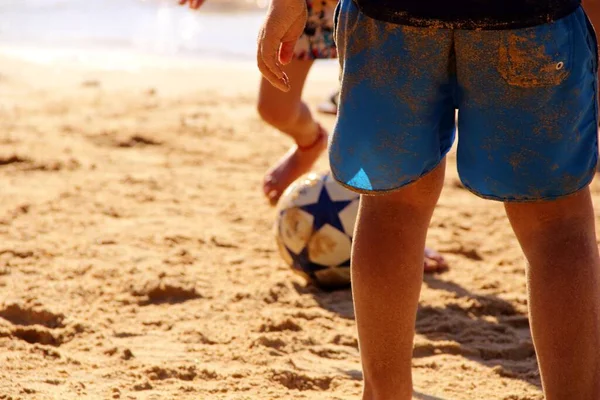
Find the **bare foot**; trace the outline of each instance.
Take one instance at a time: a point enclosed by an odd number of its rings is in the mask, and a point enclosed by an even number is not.
[[[313,165],[321,154],[327,147],[328,135],[324,129],[320,127],[319,134],[314,143],[305,147],[300,147],[296,145],[281,158],[267,173],[264,178],[263,187],[264,192],[271,205],[275,205],[287,187],[294,182],[297,178],[310,171]]]
[[[436,273],[443,272],[449,269],[448,265],[444,258],[436,251],[425,247],[425,252],[424,273]]]

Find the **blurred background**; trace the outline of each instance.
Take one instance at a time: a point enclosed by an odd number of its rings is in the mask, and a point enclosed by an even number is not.
[[[186,8],[178,6],[176,0],[104,0],[100,1],[78,0],[1,0],[0,5],[0,45],[2,52],[36,61],[66,61],[76,63],[91,63],[100,68],[103,63],[105,68],[118,67],[124,67],[123,63],[131,52],[153,55],[240,60],[253,58],[257,31],[266,7],[266,0],[224,0],[208,1],[199,12],[191,12]],[[94,56],[100,53],[104,54],[101,61]],[[121,57],[115,58],[117,53],[121,53]]]

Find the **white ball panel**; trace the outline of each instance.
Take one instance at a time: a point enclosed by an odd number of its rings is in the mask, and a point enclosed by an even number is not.
[[[326,266],[336,266],[348,260],[351,252],[351,241],[350,237],[332,226],[327,224],[318,231],[313,234],[308,244],[308,249],[309,259],[315,263]]]
[[[360,195],[344,187],[340,184],[329,174],[328,174],[325,180],[325,186],[328,193],[332,201],[350,201],[358,198]]]
[[[357,199],[350,204],[346,207],[340,212],[338,214],[339,217],[345,232],[348,236],[353,237],[354,230],[356,222],[358,212],[359,204],[359,200]]]
[[[292,257],[282,241],[280,236],[278,234],[276,237],[276,241],[280,254],[284,260],[289,266],[293,266],[293,261]]]
[[[280,236],[283,243],[288,249],[296,254],[300,254],[309,241],[313,232],[313,227],[314,217],[309,213],[297,208],[291,208],[283,211],[279,221]]]
[[[323,182],[319,174],[312,173],[302,177],[292,184],[284,193],[282,197],[282,201],[279,207],[282,209],[293,207],[300,207],[312,204],[317,203],[323,187]]]

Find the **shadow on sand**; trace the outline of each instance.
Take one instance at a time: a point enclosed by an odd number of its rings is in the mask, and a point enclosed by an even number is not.
[[[493,295],[481,295],[473,293],[458,284],[443,280],[436,276],[425,276],[424,285],[436,290],[445,291],[453,294],[451,301],[446,302],[443,307],[436,307],[420,305],[416,323],[416,332],[428,340],[415,343],[413,358],[422,358],[442,354],[459,355],[491,368],[500,376],[520,380],[541,388],[535,353],[529,330],[529,322],[527,314],[517,310],[513,304]],[[324,292],[310,286],[295,285],[295,289],[301,294],[311,294],[322,308],[336,313],[343,318],[354,319],[351,290]],[[418,393],[417,398],[434,400],[437,398]]]

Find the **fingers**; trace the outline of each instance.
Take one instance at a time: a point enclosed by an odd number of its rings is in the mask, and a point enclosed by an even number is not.
[[[281,64],[285,65],[289,64],[292,60],[294,55],[295,47],[298,40],[305,28],[306,24],[306,15],[299,15],[287,30],[283,36],[281,40],[281,46],[279,50],[279,60]]]
[[[279,62],[279,51],[281,40],[276,30],[270,30],[268,24],[261,29],[259,34],[257,58],[257,62],[259,69],[263,75],[272,85],[285,92],[289,91],[289,82],[287,77],[283,71],[280,63]]]
[[[279,51],[279,59],[280,63],[284,65],[288,65],[292,60],[294,55],[295,46],[295,42],[283,42]]]
[[[281,41],[281,35],[278,35],[276,31],[270,30],[267,24],[259,37],[259,43],[258,47],[259,57],[269,71],[279,79],[283,78],[284,74],[279,63],[279,53]]]
[[[286,74],[282,72],[282,76],[280,77],[273,73],[267,65],[261,56],[260,51],[257,58],[258,67],[265,79],[266,79],[275,87],[280,90],[284,92],[288,92],[290,90],[290,86],[288,78]]]
[[[179,0],[179,5],[183,5],[188,4],[191,9],[199,9],[202,4],[203,4],[205,0]]]
[[[287,64],[292,61],[295,44],[305,28],[307,15],[305,0],[272,0],[265,22],[259,33],[257,56],[258,67],[265,78],[275,87],[286,92],[290,89],[289,80],[282,68],[282,64]]]

